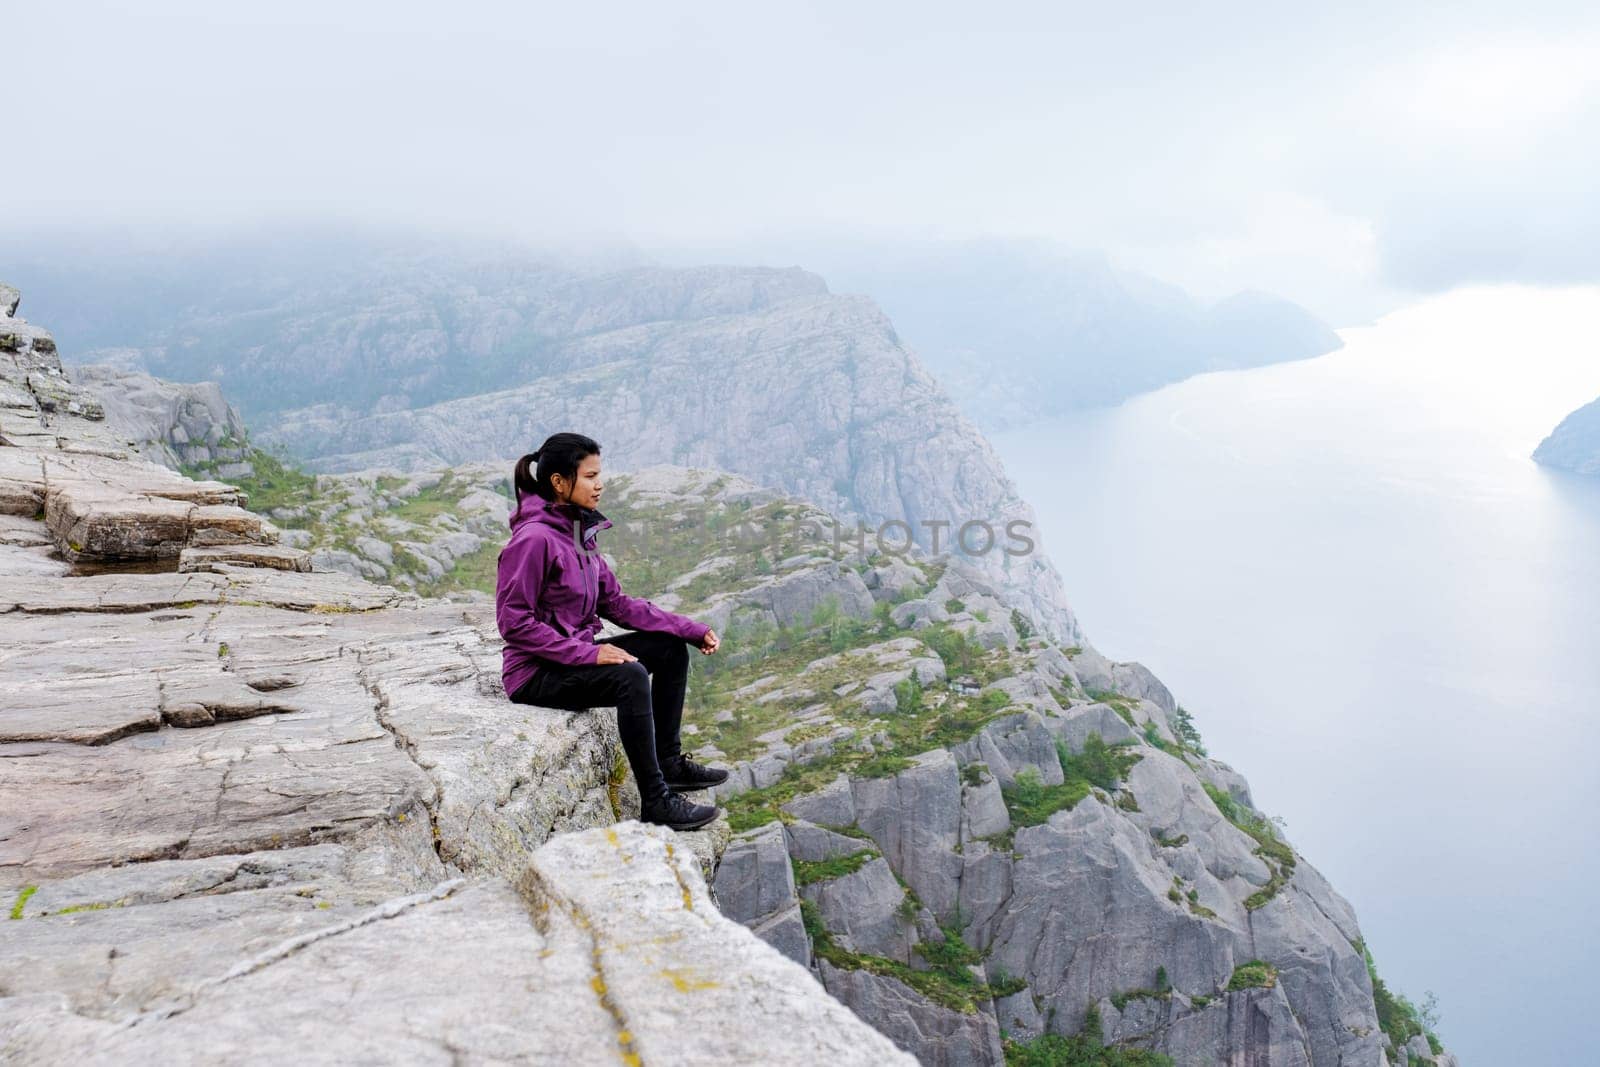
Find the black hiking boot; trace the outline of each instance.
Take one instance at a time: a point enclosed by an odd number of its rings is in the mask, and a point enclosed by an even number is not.
[[[680,791],[690,791],[711,788],[727,780],[730,773],[724,769],[710,767],[700,764],[685,756],[681,756],[665,761],[661,765],[661,770],[669,788]]]
[[[661,800],[643,805],[640,818],[642,822],[664,825],[675,830],[693,830],[704,826],[715,820],[721,811],[717,806],[694,803],[678,793],[669,790]]]

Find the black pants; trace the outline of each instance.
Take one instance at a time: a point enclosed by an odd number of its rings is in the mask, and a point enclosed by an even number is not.
[[[569,710],[580,710],[598,706],[616,706],[619,735],[643,801],[648,804],[664,797],[668,790],[659,764],[680,755],[680,730],[688,671],[688,645],[682,638],[663,632],[635,631],[604,639],[637,657],[636,661],[619,664],[593,664],[573,666],[543,662],[536,674],[511,697],[513,702]]]

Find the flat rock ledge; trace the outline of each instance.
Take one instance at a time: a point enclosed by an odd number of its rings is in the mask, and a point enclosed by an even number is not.
[[[338,1063],[383,1061],[417,1063],[620,1063],[754,1062],[801,1065],[916,1063],[819,988],[808,972],[715,910],[697,863],[666,829],[631,822],[557,837],[529,856],[516,882],[453,879],[375,904],[331,907],[283,936],[257,938],[236,956],[212,960],[211,972],[146,1008],[111,1019],[83,1013],[66,992],[34,992],[0,998],[0,1055],[26,1062],[132,1063],[263,1062]],[[74,924],[87,944],[104,911],[24,923],[28,930]],[[261,890],[238,888],[210,897],[195,887],[196,896],[173,898],[165,906],[195,913],[211,903]],[[111,951],[105,967],[113,984],[118,953]],[[234,868],[257,885],[270,875]],[[318,858],[306,856],[302,873],[316,874]],[[281,882],[275,891],[293,896],[292,883]]]
[[[73,564],[171,563],[188,551],[233,547],[229,563],[308,571],[305,553],[279,545],[279,530],[244,508],[245,496],[236,487],[217,481],[194,481],[138,455],[127,423],[106,424],[102,404],[66,374],[53,338],[44,330],[15,317],[16,301],[0,299],[0,517],[42,518],[49,541],[61,559]],[[273,551],[238,551],[250,546],[273,546]]]

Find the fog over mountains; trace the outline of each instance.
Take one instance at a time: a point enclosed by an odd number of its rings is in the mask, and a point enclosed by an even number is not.
[[[805,268],[769,276],[782,282],[746,282],[749,298],[769,301],[801,293],[865,294],[884,311],[902,339],[977,425],[988,428],[1077,408],[1110,404],[1201,372],[1306,358],[1340,347],[1334,332],[1300,306],[1263,293],[1242,292],[1207,308],[1176,286],[1114,267],[1105,255],[1013,241],[788,243],[658,253],[662,266],[627,248],[543,256],[523,249],[375,236],[242,237],[179,250],[104,252],[97,244],[32,243],[57,249],[53,257],[20,263],[13,273],[31,291],[85,359],[110,357],[175,380],[218,379],[247,418],[333,399],[358,412],[392,411],[523,384],[560,368],[554,345],[563,338],[647,322],[740,313],[745,307],[706,275],[706,263]],[[636,295],[643,277],[653,294],[643,302]]]
[[[1033,519],[978,427],[1116,399],[1213,367],[1308,355],[1325,348],[1332,334],[1294,306],[1247,296],[1205,312],[1175,288],[1117,273],[1097,258],[1051,259],[1010,246],[955,247],[942,259],[920,259],[903,274],[859,274],[934,343],[931,373],[872,295],[846,295],[802,267],[662,266],[626,261],[559,263],[504,249],[357,239],[290,239],[217,244],[196,255],[116,256],[65,253],[19,270],[23,284],[60,302],[42,308],[81,363],[105,363],[178,381],[217,380],[261,441],[276,443],[316,469],[418,468],[519,457],[553,431],[578,427],[600,440],[617,470],[663,463],[714,466],[755,479],[867,524],[902,523],[928,549],[941,523],[945,546],[969,520],[988,524],[998,537],[987,555],[981,528],[967,542],[993,580],[1023,599],[1045,630],[1070,642],[1079,632],[1058,576],[1042,554],[1013,557],[1001,552],[1009,524]]]
[[[1177,286],[1116,267],[1104,253],[1066,250],[1043,243],[993,240],[954,242],[878,242],[784,245],[744,252],[768,261],[789,253],[823,275],[834,291],[866,293],[885,310],[904,340],[980,427],[990,430],[1082,408],[1110,405],[1202,372],[1246,368],[1318,356],[1343,344],[1330,327],[1300,306],[1264,292],[1240,292],[1207,307]]]

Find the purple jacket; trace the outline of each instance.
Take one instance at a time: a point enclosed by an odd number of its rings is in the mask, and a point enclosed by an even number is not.
[[[543,661],[575,666],[595,663],[599,652],[595,640],[603,618],[634,630],[664,631],[699,645],[710,627],[620,592],[619,583],[594,544],[598,531],[614,525],[598,511],[547,501],[538,496],[522,496],[510,519],[512,537],[499,555],[496,598],[498,627],[505,642],[503,653],[503,679],[507,695],[514,695],[537,671]],[[583,544],[589,551],[580,551],[574,529],[578,518],[583,518]]]

